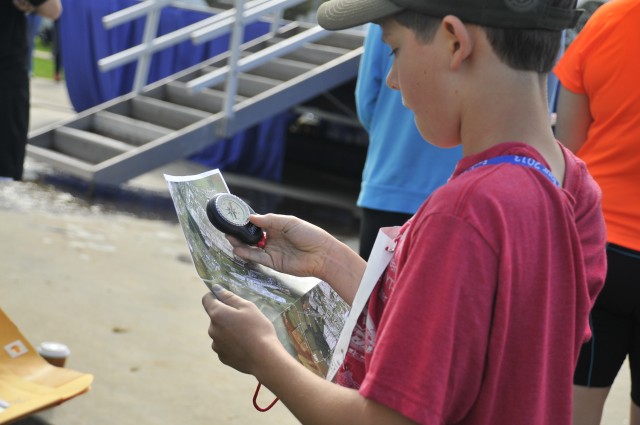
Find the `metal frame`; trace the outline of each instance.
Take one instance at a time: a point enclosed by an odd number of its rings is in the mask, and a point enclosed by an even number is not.
[[[136,90],[89,109],[64,122],[58,122],[29,134],[28,154],[97,184],[118,184],[167,162],[167,158],[185,157],[211,144],[260,122],[278,111],[292,107],[346,81],[356,75],[364,37],[362,32],[328,33],[313,24],[305,25],[295,21],[271,27],[277,29],[240,45],[245,25],[260,18],[265,13],[281,12],[283,8],[305,0],[249,0],[244,8],[241,1],[236,7],[161,37],[154,37],[158,21],[148,16],[159,13],[162,7],[171,4],[171,0],[145,0],[132,7],[107,16],[102,20],[109,28],[146,15],[145,38],[140,45],[100,60],[101,69],[108,70],[129,62],[139,61]],[[159,81],[146,85],[148,62],[152,53],[190,38],[203,41],[221,34],[232,30],[232,49]],[[286,67],[286,79],[271,78],[272,64],[277,63],[276,67]],[[97,146],[100,152],[88,154],[81,140],[87,139],[87,146]],[[117,142],[125,133],[129,138],[127,146]],[[327,44],[310,43],[322,37]],[[218,102],[215,108],[209,107],[212,101]],[[227,87],[214,87],[225,82]],[[181,100],[173,103],[173,96]],[[249,70],[260,71],[250,75]],[[100,129],[96,134],[86,134]],[[238,86],[239,78],[244,83]]]
[[[246,25],[261,19],[267,14],[275,14],[272,20],[271,33],[275,35],[284,9],[303,3],[306,0],[254,0],[246,3],[242,0],[235,0],[235,8],[225,11],[193,24],[160,37],[156,37],[161,9],[171,4],[173,0],[146,0],[138,4],[103,17],[103,25],[109,29],[146,15],[146,19],[143,39],[141,44],[102,59],[98,63],[100,70],[104,72],[137,60],[137,64],[132,91],[138,93],[142,91],[148,82],[149,64],[153,53],[189,39],[195,44],[200,44],[231,31],[230,54],[227,66],[204,75],[186,85],[190,90],[196,92],[226,81],[223,123],[219,126],[218,134],[223,135],[227,133],[228,122],[234,119],[234,105],[236,101],[239,74],[250,70],[265,63],[274,58],[282,56],[306,43],[314,41],[325,36],[327,32],[318,25],[299,35],[244,58],[240,60],[240,50]]]

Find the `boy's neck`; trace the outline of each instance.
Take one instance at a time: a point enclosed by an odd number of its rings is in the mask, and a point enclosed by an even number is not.
[[[536,74],[513,71],[500,72],[496,71],[475,83],[475,87],[480,87],[467,96],[462,108],[461,127],[460,133],[464,156],[475,154],[504,142],[516,141],[528,144],[541,152],[551,150],[555,152],[553,148],[556,144],[552,130],[547,106],[545,77]]]
[[[502,69],[476,80],[476,86],[481,88],[471,92],[462,108],[461,133],[463,156],[473,155],[505,142],[519,142],[530,145],[540,153],[549,165],[553,173],[559,181],[563,182],[565,166],[563,154],[552,132],[546,97],[546,77],[535,74]]]

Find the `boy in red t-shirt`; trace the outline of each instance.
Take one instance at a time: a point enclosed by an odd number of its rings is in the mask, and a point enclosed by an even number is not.
[[[463,156],[449,182],[434,192],[396,236],[397,246],[356,325],[346,359],[333,382],[323,380],[295,361],[278,341],[272,324],[250,303],[220,288],[202,298],[211,322],[208,333],[222,362],[253,376],[275,393],[303,424],[539,424],[570,425],[572,377],[580,346],[589,336],[588,313],[603,282],[605,270],[605,231],[600,205],[600,193],[584,164],[555,140],[549,123],[546,98],[546,75],[553,65],[563,29],[574,25],[579,15],[573,0],[329,0],[318,9],[319,24],[333,31],[374,21],[382,25],[383,39],[391,48],[395,58],[386,83],[401,92],[404,104],[415,113],[416,124],[424,138],[439,147],[462,146]],[[294,217],[269,214],[252,216],[251,221],[268,232],[264,248],[248,247],[231,238],[235,254],[290,274],[317,277],[327,282],[350,304],[354,299],[367,265],[355,252],[320,229]]]

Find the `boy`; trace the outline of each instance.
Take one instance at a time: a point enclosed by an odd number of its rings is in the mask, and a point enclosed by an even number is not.
[[[204,296],[203,303],[211,319],[209,334],[220,360],[241,371],[252,374],[282,400],[303,424],[571,424],[572,376],[579,349],[589,335],[588,313],[602,285],[605,269],[604,243],[605,234],[598,189],[583,164],[554,139],[548,120],[545,82],[559,46],[561,30],[574,24],[579,14],[573,1],[533,0],[330,0],[318,9],[319,23],[327,29],[341,29],[371,21],[382,24],[384,41],[391,47],[395,60],[386,82],[402,93],[404,104],[414,112],[417,126],[425,139],[442,148],[462,145],[463,156],[449,182],[434,192],[399,233],[393,258],[377,284],[353,334],[348,354],[337,376],[339,386],[313,375],[288,355],[277,340],[271,323],[251,304],[222,289]],[[266,229],[268,240],[263,250],[233,241],[237,255],[292,274],[315,276],[328,282],[348,302],[352,302],[366,265],[355,253],[323,231],[296,218],[270,215],[252,217],[252,222]]]

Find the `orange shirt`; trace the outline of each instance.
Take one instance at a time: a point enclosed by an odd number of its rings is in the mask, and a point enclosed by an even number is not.
[[[634,250],[640,250],[640,0],[616,0],[600,7],[593,15],[560,60],[554,71],[565,88],[574,93],[587,95],[593,121],[588,131],[587,140],[576,154],[586,162],[590,172],[603,191],[603,211],[606,219],[608,241]]]

